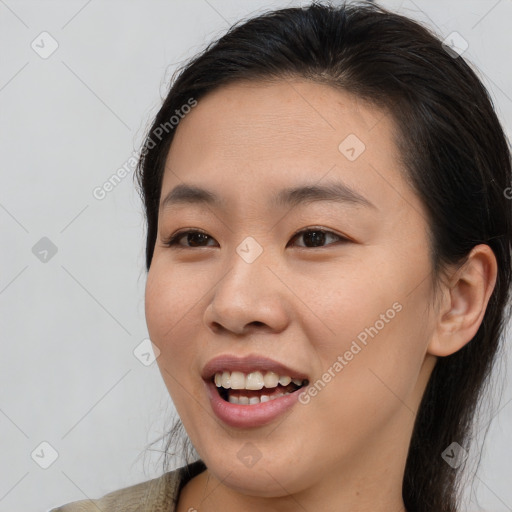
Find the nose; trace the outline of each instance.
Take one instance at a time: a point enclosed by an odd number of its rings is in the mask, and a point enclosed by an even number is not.
[[[234,255],[228,261],[227,268],[214,287],[212,299],[205,310],[204,321],[208,328],[217,334],[226,331],[239,335],[246,335],[255,332],[265,331],[274,333],[283,331],[289,323],[289,290],[280,277],[276,265],[272,265],[268,259],[263,257],[265,251],[254,261],[248,263],[234,251]]]

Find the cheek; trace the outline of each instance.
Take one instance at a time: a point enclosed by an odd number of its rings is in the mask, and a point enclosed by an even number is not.
[[[324,373],[316,376],[320,381],[316,380],[315,384],[319,390],[317,396],[311,399],[311,407],[315,407],[319,418],[324,414],[330,419],[312,426],[320,437],[339,439],[339,445],[334,457],[342,453],[350,453],[367,439],[374,437],[378,431],[400,425],[394,422],[402,417],[406,423],[414,419],[412,411],[417,410],[414,399],[418,374],[423,358],[423,347],[418,332],[413,333],[410,328],[414,314],[414,308],[404,304],[402,310],[379,331],[368,334],[365,344],[350,336],[339,340],[338,348],[322,346],[318,348],[325,362],[322,369]]]
[[[205,305],[202,300],[208,287],[204,287],[201,283],[193,279],[185,272],[177,272],[168,265],[157,258],[153,262],[147,277],[145,296],[145,313],[149,336],[160,352],[157,362],[169,390],[173,396],[176,387],[187,384],[191,375],[197,374],[197,369],[194,365],[197,358],[197,346],[195,345],[202,318],[201,312]],[[176,379],[181,383],[178,385]]]
[[[154,263],[150,268],[147,279],[145,293],[145,313],[148,330],[151,339],[162,351],[162,340],[164,337],[165,329],[169,329],[172,325],[170,321],[170,315],[167,304],[170,299],[169,295],[166,291],[163,281],[155,270]]]
[[[184,338],[178,332],[190,326],[190,321],[184,322],[185,318],[193,312],[191,309],[198,300],[198,287],[194,286],[181,275],[155,261],[150,268],[147,279],[145,294],[145,308],[146,320],[150,337],[155,344],[162,350],[166,349],[168,345]]]
[[[392,308],[400,295],[399,290],[401,284],[392,277],[384,282],[384,274],[396,275],[379,265],[377,255],[374,260],[369,257],[363,261],[344,261],[327,269],[324,275],[309,276],[302,280],[302,288],[297,293],[307,307],[305,311],[303,327],[311,340],[321,340],[322,351],[328,354],[341,354],[350,349],[352,341],[359,338],[362,342],[369,337],[366,330],[377,322],[381,323],[379,315],[388,313],[386,319],[395,317],[395,312]]]
[[[322,371],[334,374],[334,379],[329,374],[315,375],[323,381],[330,381],[318,402],[326,408],[335,403],[344,404],[332,414],[339,415],[337,425],[350,422],[350,414],[358,414],[384,418],[404,405],[412,395],[432,331],[426,308],[430,298],[430,289],[428,280],[421,281],[418,276],[428,275],[428,265],[418,270],[417,265],[400,265],[398,260],[388,256],[385,264],[366,262],[364,267],[352,268],[335,281],[329,282],[316,296],[309,294],[310,299],[322,313],[322,319],[329,329],[325,338],[310,332],[310,340],[318,340],[314,351],[321,363]]]

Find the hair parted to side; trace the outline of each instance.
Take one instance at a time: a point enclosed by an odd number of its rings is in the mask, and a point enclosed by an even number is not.
[[[404,177],[424,204],[428,214],[433,284],[439,285],[447,265],[464,263],[471,249],[478,244],[489,244],[498,262],[497,281],[480,328],[474,338],[459,351],[437,361],[417,413],[403,480],[403,498],[407,510],[417,512],[455,512],[459,502],[459,471],[452,469],[440,455],[454,440],[464,447],[471,438],[474,414],[498,354],[506,322],[510,316],[509,293],[511,281],[511,201],[505,197],[504,190],[511,185],[511,163],[509,146],[486,89],[462,57],[455,58],[444,49],[441,40],[417,22],[372,4],[323,5],[315,2],[309,6],[276,10],[240,22],[175,73],[169,92],[148,133],[152,133],[192,98],[197,101],[215,89],[239,80],[259,79],[271,82],[293,78],[304,78],[348,92],[381,108],[391,115],[397,127],[396,141],[406,173]],[[155,142],[148,134],[136,172],[147,222],[146,269],[150,267],[157,233],[158,209],[165,161],[176,130],[170,130]],[[165,463],[173,438],[167,442]]]

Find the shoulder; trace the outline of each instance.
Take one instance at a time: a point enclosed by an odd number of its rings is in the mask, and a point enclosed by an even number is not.
[[[96,512],[100,510],[103,512],[123,511],[130,512],[151,510],[155,502],[172,504],[172,500],[175,489],[177,477],[177,471],[173,471],[151,480],[111,492],[98,499],[89,499],[72,502],[50,511],[51,512]]]
[[[49,512],[101,512],[148,512],[173,511],[181,487],[191,478],[206,468],[201,460],[164,474],[154,479],[111,492],[98,499],[88,499],[73,502],[51,510]]]

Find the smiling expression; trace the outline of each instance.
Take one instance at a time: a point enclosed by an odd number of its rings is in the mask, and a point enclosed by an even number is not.
[[[161,352],[157,360],[166,385],[189,436],[208,469],[229,488],[257,495],[277,496],[302,490],[315,483],[341,478],[356,491],[362,482],[384,473],[390,482],[401,478],[416,409],[436,359],[426,351],[434,327],[429,312],[432,297],[427,216],[419,198],[406,183],[395,143],[395,127],[390,115],[340,90],[304,80],[234,83],[208,94],[178,125],[167,159],[162,185],[157,238],[146,286],[146,318],[151,339]],[[266,357],[306,376],[310,386],[322,380],[306,404],[296,400],[267,421],[237,425],[219,417],[207,390],[217,393],[211,372],[203,379],[204,366],[217,356],[241,357]],[[244,463],[243,450],[253,450],[262,461],[250,467]],[[261,408],[266,405],[234,405],[230,408]],[[268,368],[256,363],[244,373]]]

